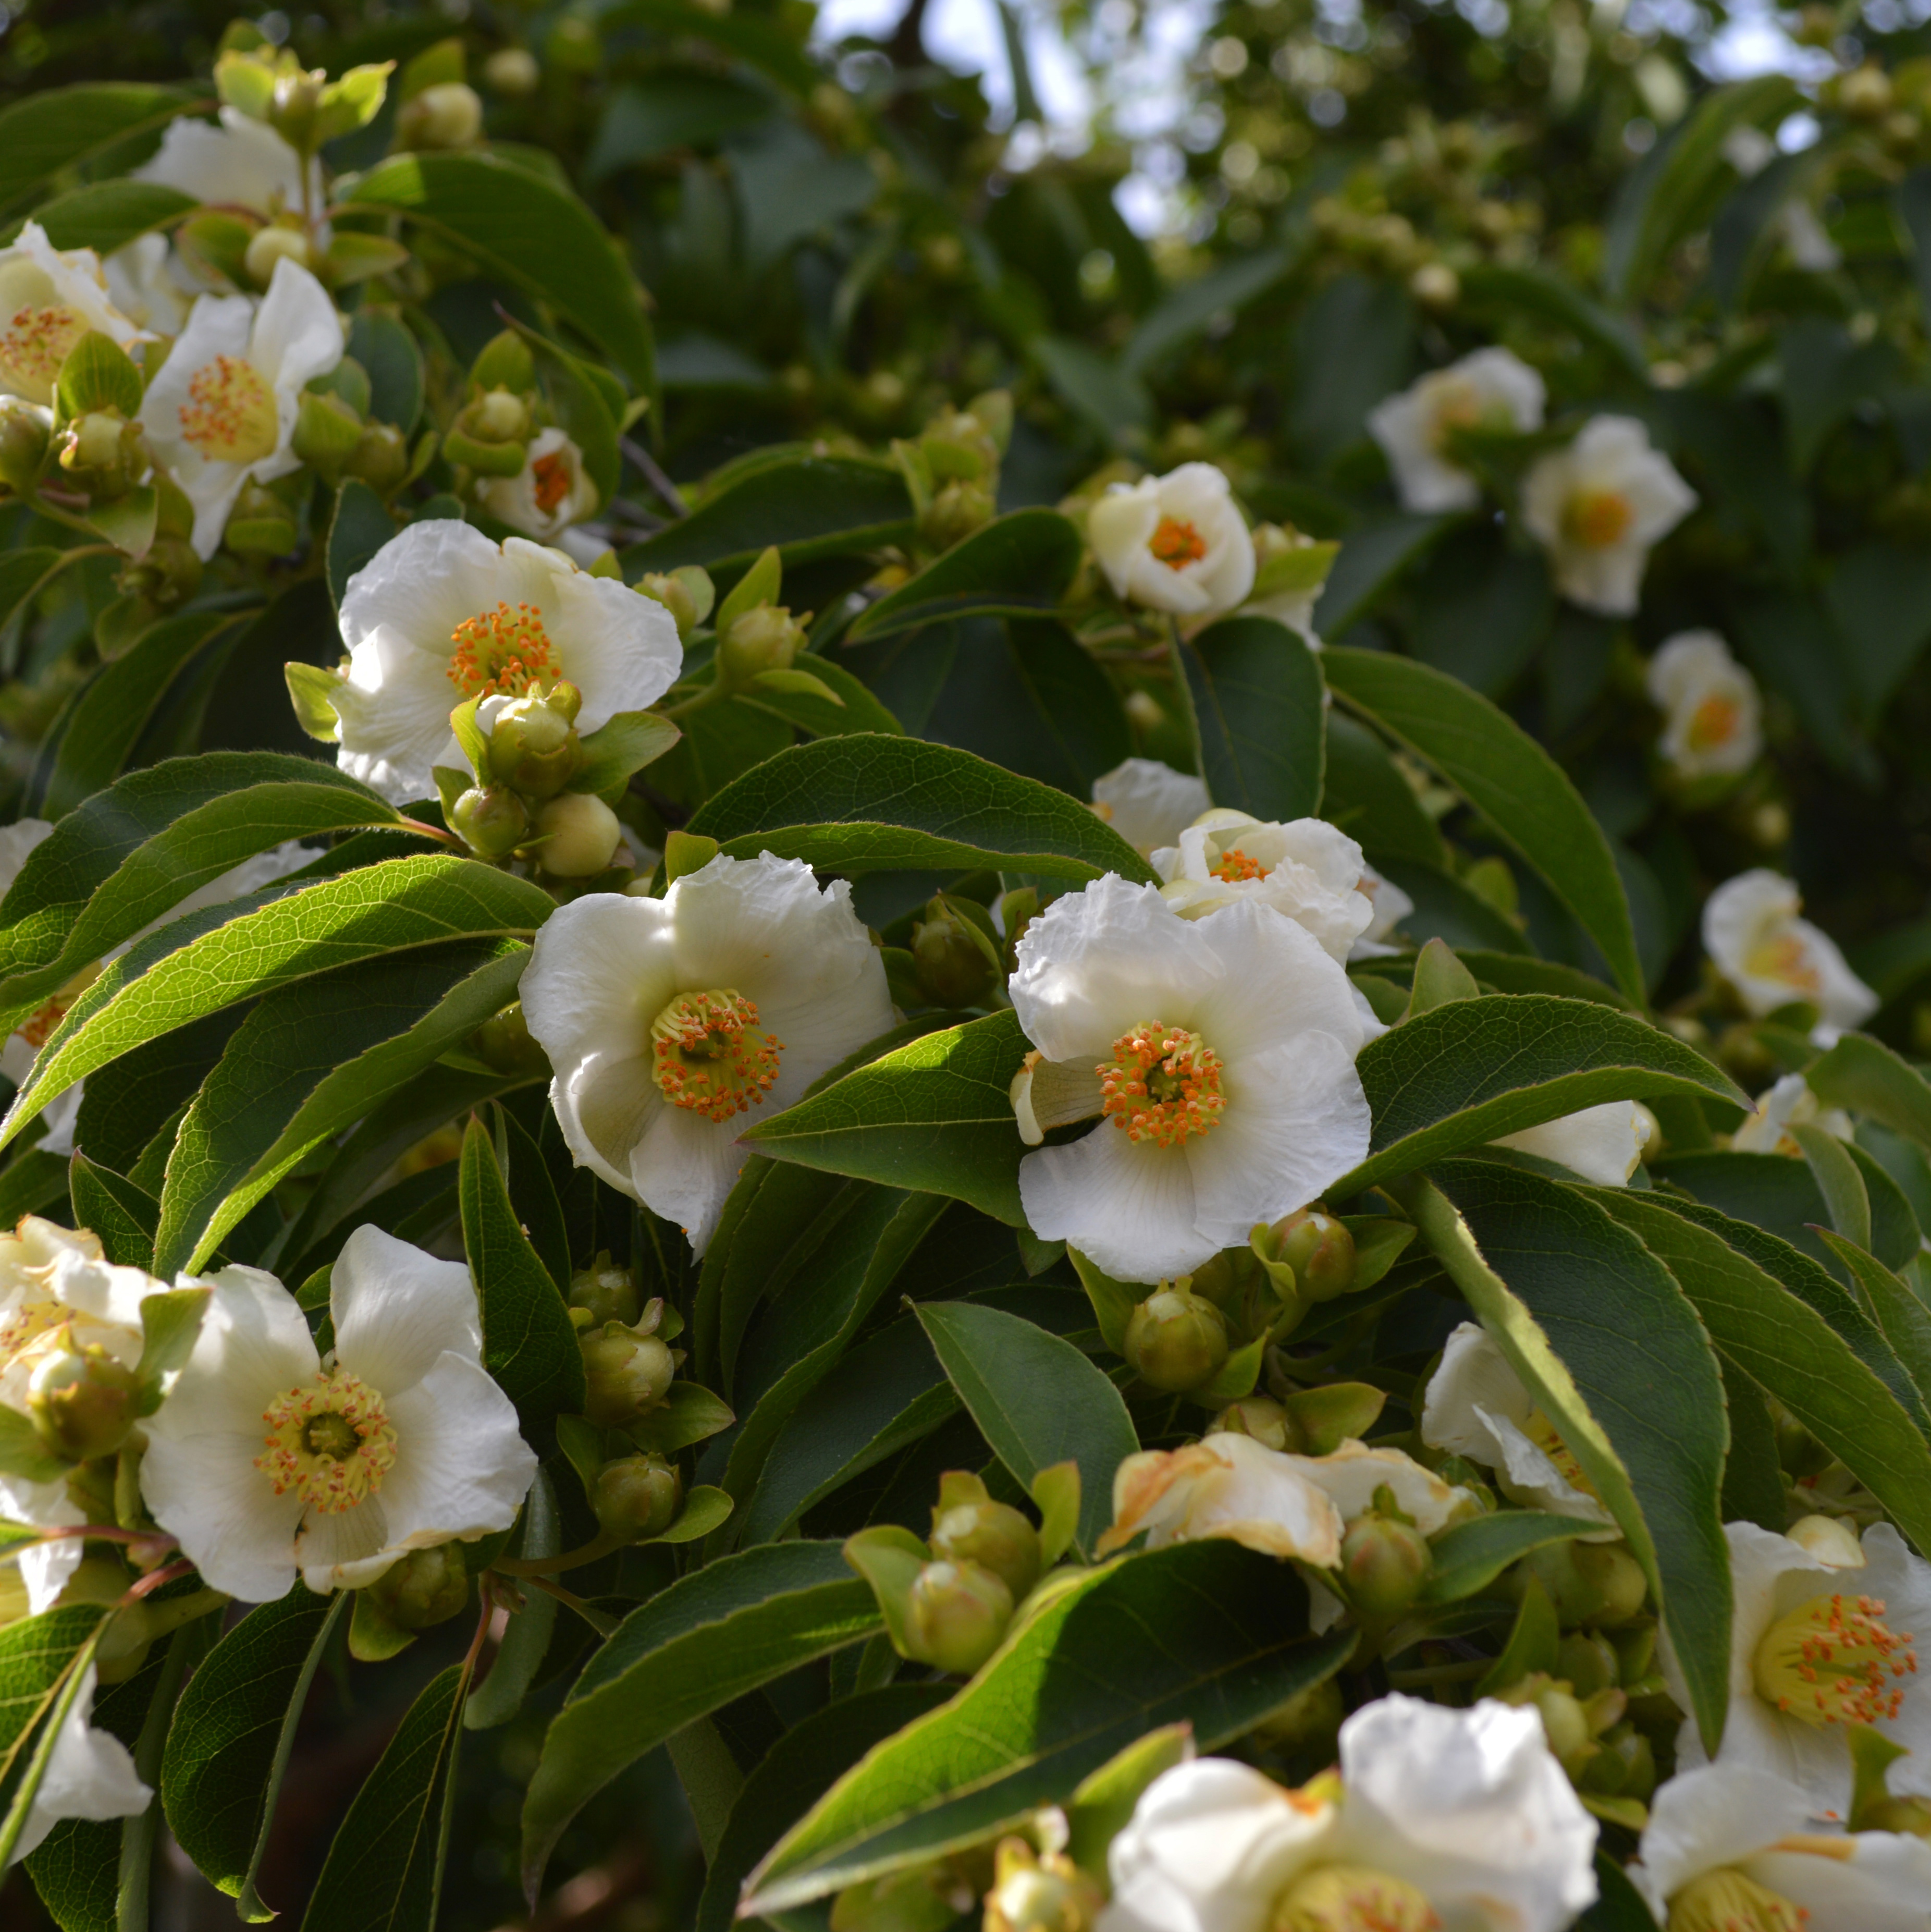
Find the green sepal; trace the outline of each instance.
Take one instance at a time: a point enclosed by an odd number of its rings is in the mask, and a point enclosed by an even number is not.
[[[355,1591],[347,1646],[352,1656],[359,1661],[373,1663],[382,1662],[400,1653],[416,1641],[416,1634],[396,1624],[378,1606],[369,1589]]]
[[[285,679],[298,724],[307,736],[322,743],[339,742],[340,719],[333,701],[343,681],[333,671],[301,661],[291,661],[284,664]]]
[[[781,590],[782,564],[777,548],[766,547],[717,610],[714,628],[721,637],[736,617],[761,604],[775,602]]]
[[[130,422],[139,415],[144,393],[141,374],[125,351],[105,334],[89,329],[78,339],[63,362],[55,382],[56,415],[61,424],[88,412],[114,410]]]

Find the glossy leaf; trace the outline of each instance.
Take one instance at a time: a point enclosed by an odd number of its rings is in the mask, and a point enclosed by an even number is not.
[[[1931,1145],[1931,1084],[1890,1048],[1867,1035],[1851,1032],[1843,1036],[1804,1072],[1807,1083],[1824,1106],[1848,1108],[1927,1145]]]
[[[1300,636],[1271,618],[1249,615],[1225,618],[1175,647],[1198,734],[1202,772],[1216,806],[1243,811],[1261,820],[1284,821],[1313,814],[1322,797],[1326,752],[1323,684],[1317,656]]]
[[[193,101],[193,93],[181,88],[131,82],[100,82],[43,90],[16,100],[0,112],[0,209],[10,206],[33,188],[134,135],[162,125]]]
[[[730,484],[672,527],[624,551],[622,561],[626,578],[693,563],[710,568],[748,563],[767,547],[776,545],[787,568],[823,558],[868,550],[910,538],[914,528],[913,506],[895,466],[869,459],[805,456],[761,466]]]
[[[1072,580],[1082,551],[1078,532],[1071,521],[1054,509],[1020,509],[986,525],[862,612],[844,634],[850,642],[879,638],[928,624],[976,615],[1020,616],[1048,614],[1055,609]]]
[[[1599,1526],[1592,1521],[1531,1510],[1507,1510],[1452,1527],[1437,1538],[1432,1546],[1433,1564],[1417,1598],[1422,1604],[1449,1604],[1472,1596],[1487,1587],[1508,1566],[1536,1549],[1594,1532]]]

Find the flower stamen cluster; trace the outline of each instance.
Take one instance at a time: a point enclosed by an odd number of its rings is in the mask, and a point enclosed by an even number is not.
[[[1546,1456],[1572,1489],[1600,1501],[1594,1484],[1549,1418],[1539,1407],[1532,1407],[1519,1426],[1524,1433]]]
[[[574,484],[574,468],[568,453],[559,449],[533,458],[531,464],[533,494],[537,508],[547,516],[553,514],[569,496]]]
[[[699,1113],[718,1124],[759,1104],[778,1079],[784,1043],[769,1032],[759,1030],[757,1006],[731,988],[682,993],[664,1009],[651,1025],[652,1075],[660,1090],[673,1106]]]
[[[274,453],[280,430],[275,400],[259,373],[246,358],[217,354],[195,372],[187,386],[188,400],[178,408],[182,436],[209,460],[251,464]]]
[[[1114,1040],[1112,1060],[1095,1068],[1102,1088],[1102,1111],[1135,1143],[1148,1139],[1162,1148],[1178,1146],[1192,1136],[1205,1135],[1225,1108],[1221,1060],[1197,1034],[1153,1021],[1141,1024]]]
[[[1273,1932],[1438,1932],[1442,1922],[1424,1894],[1408,1882],[1369,1868],[1339,1864],[1318,1868],[1298,1880],[1276,1905]]]
[[[1909,1632],[1894,1632],[1882,1621],[1885,1607],[1883,1599],[1833,1594],[1811,1600],[1776,1621],[1759,1642],[1753,1663],[1758,1694],[1786,1714],[1816,1728],[1836,1724],[1868,1724],[1898,1717],[1905,1693],[1897,1681],[1915,1673],[1918,1664]]]
[[[1149,541],[1149,550],[1156,560],[1176,572],[1206,556],[1209,545],[1192,522],[1168,516],[1162,517]]]
[[[1750,951],[1744,962],[1747,970],[1764,979],[1774,980],[1803,993],[1816,994],[1822,991],[1822,977],[1801,935],[1792,932],[1773,936]]]
[[[446,674],[465,697],[485,697],[498,693],[526,695],[547,679],[553,682],[559,675],[553,646],[537,607],[526,602],[499,602],[495,609],[464,620],[451,634],[454,646]]]
[[[1269,868],[1262,862],[1246,854],[1237,846],[1229,848],[1207,868],[1213,877],[1227,881],[1240,881],[1262,878],[1267,876]]]
[[[263,1412],[262,1420],[268,1426],[265,1453],[255,1459],[255,1466],[269,1478],[277,1496],[293,1489],[308,1507],[326,1514],[339,1514],[358,1504],[380,1488],[383,1476],[396,1461],[396,1437],[379,1394],[353,1374],[339,1368],[318,1370],[313,1387],[298,1385],[274,1399]]]
[[[86,328],[84,321],[65,306],[26,306],[16,311],[0,335],[0,375],[10,387],[35,393],[51,389],[65,358]]]
[[[1742,719],[1742,706],[1734,698],[1715,693],[1702,700],[1691,715],[1686,736],[1691,750],[1703,753],[1729,743],[1737,734]]]
[[[1634,510],[1627,498],[1618,490],[1584,490],[1575,493],[1563,508],[1563,534],[1571,542],[1590,548],[1607,549],[1622,541],[1636,519]]]

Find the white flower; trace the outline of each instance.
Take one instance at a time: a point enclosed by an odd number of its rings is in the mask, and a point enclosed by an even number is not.
[[[1255,581],[1255,560],[1251,538],[1224,474],[1212,464],[1194,461],[1159,478],[1146,478],[1133,484],[1116,484],[1090,508],[1086,526],[1089,542],[1114,592],[1123,599],[1199,622],[1235,609],[1245,601]]]
[[[1849,1115],[1842,1109],[1824,1108],[1801,1074],[1785,1074],[1756,1099],[1754,1112],[1734,1131],[1731,1144],[1735,1150],[1778,1154],[1801,1156],[1801,1147],[1788,1130],[1795,1126],[1816,1125],[1840,1140],[1851,1140],[1855,1130]]]
[[[1340,1728],[1339,1792],[1329,1778],[1291,1792],[1246,1765],[1210,1757],[1174,1766],[1150,1784],[1108,1850],[1112,1901],[1099,1917],[1099,1932],[1268,1932],[1298,1910],[1309,1923],[1384,1927],[1390,1932],[1562,1932],[1597,1895],[1592,1862],[1597,1829],[1547,1747],[1537,1712],[1488,1700],[1459,1711],[1396,1694],[1366,1706]]]
[[[69,1819],[103,1821],[140,1815],[154,1797],[151,1790],[140,1780],[127,1748],[109,1732],[93,1728],[88,1721],[97,1685],[96,1667],[90,1663],[81,1673],[81,1680],[59,1730],[34,1802],[14,1846],[10,1862],[25,1858],[39,1846],[56,1824]]]
[[[1666,717],[1658,750],[1676,774],[1685,780],[1745,772],[1763,750],[1759,693],[1753,678],[1732,656],[1723,638],[1714,632],[1700,630],[1678,633],[1665,642],[1650,662],[1645,674],[1648,694]]]
[[[1499,1138],[1492,1144],[1518,1150],[1558,1163],[1598,1186],[1623,1186],[1632,1178],[1656,1124],[1648,1109],[1630,1100],[1602,1103]]]
[[[1541,375],[1506,349],[1492,346],[1476,351],[1381,401],[1369,415],[1367,426],[1387,455],[1403,506],[1413,512],[1432,513],[1473,508],[1481,500],[1480,482],[1446,453],[1449,436],[1456,430],[1471,429],[1527,433],[1541,428],[1546,395]]]
[[[178,335],[186,321],[195,291],[183,285],[178,262],[165,235],[151,232],[141,235],[106,256],[102,266],[107,289],[115,308],[142,328],[166,338]]]
[[[1366,866],[1359,844],[1332,825],[1313,817],[1283,823],[1261,821],[1238,811],[1220,808],[1205,813],[1180,834],[1177,845],[1156,850],[1150,858],[1163,883],[1163,896],[1184,918],[1194,919],[1243,901],[1268,906],[1303,926],[1333,959],[1345,963],[1357,940],[1375,922],[1375,906],[1360,887]]]
[[[81,336],[91,331],[105,334],[124,350],[153,338],[112,305],[96,253],[90,248],[56,251],[38,223],[28,220],[13,244],[0,250],[0,391],[43,406],[52,403],[59,368]]]
[[[525,1020],[556,1070],[550,1097],[572,1155],[610,1184],[680,1225],[701,1254],[747,1154],[738,1137],[752,1108],[782,1112],[820,1074],[892,1026],[893,1014],[881,958],[852,909],[846,881],[819,888],[808,865],[765,854],[748,861],[721,855],[674,881],[664,898],[591,894],[560,908],[540,929],[520,988]]]
[[[1350,962],[1395,955],[1405,949],[1387,943],[1415,908],[1414,901],[1404,890],[1364,863],[1357,890],[1369,898],[1373,913],[1369,925],[1356,940],[1348,956]]]
[[[1745,1522],[1726,1525],[1734,1592],[1728,1717],[1715,1761],[1765,1769],[1801,1790],[1813,1817],[1840,1821],[1849,1814],[1853,1780],[1846,1726],[1867,1722],[1912,1754],[1892,1766],[1889,1784],[1894,1793],[1931,1797],[1931,1684],[1916,1674],[1912,1634],[1931,1641],[1931,1565],[1910,1552],[1894,1527],[1881,1522],[1865,1532],[1860,1551],[1811,1534],[1801,1541]],[[1693,1720],[1686,1720],[1677,1738],[1678,1766],[1689,1769],[1709,1761]],[[1666,1640],[1660,1648],[1664,1670],[1680,1703],[1689,1708],[1674,1656]],[[1819,1673],[1805,1652],[1828,1646],[1832,1667]]]
[[[1646,427],[1635,418],[1602,415],[1590,419],[1569,448],[1543,457],[1531,469],[1524,485],[1521,504],[1525,524],[1549,551],[1558,590],[1582,608],[1615,616],[1634,614],[1648,551],[1695,507],[1697,499],[1666,457],[1651,447]]]
[[[1854,974],[1834,941],[1819,928],[1799,916],[1802,900],[1794,882],[1767,868],[1754,868],[1728,880],[1712,892],[1703,908],[1702,936],[1710,958],[1751,1013],[1762,1018],[1792,1002],[1806,1001],[1817,1009],[1821,1021],[1813,1036],[1821,1046],[1832,1043],[1841,1031],[1856,1028],[1878,1010],[1880,998]]]
[[[1441,1361],[1424,1394],[1419,1431],[1429,1447],[1457,1454],[1494,1471],[1504,1494],[1520,1504],[1613,1526],[1614,1518],[1597,1497],[1586,1474],[1492,1339],[1477,1324],[1464,1322],[1450,1336]]]
[[[1068,1240],[1118,1279],[1147,1282],[1192,1270],[1219,1250],[1243,1243],[1254,1226],[1297,1211],[1366,1156],[1370,1126],[1367,1102],[1354,1064],[1364,1030],[1345,972],[1303,927],[1261,905],[1243,902],[1197,922],[1177,918],[1156,890],[1108,875],[1053,902],[1022,934],[1009,992],[1022,1028],[1042,1058],[1035,1073],[1063,1089],[1066,1104],[1040,1124],[1104,1115],[1083,1138],[1030,1154],[1020,1165],[1021,1196],[1029,1224],[1042,1240]]]
[[[87,1230],[73,1232],[29,1215],[12,1232],[0,1235],[0,1404],[25,1414],[34,1372],[45,1358],[73,1345],[100,1348],[124,1368],[135,1367],[142,1354],[141,1303],[163,1286],[141,1270],[107,1263],[97,1238]],[[0,1517],[49,1528],[85,1521],[85,1511],[70,1496],[64,1476],[42,1482],[0,1472]],[[28,1546],[18,1559],[33,1612],[49,1608],[82,1560],[82,1540],[69,1537]]]
[[[1819,1833],[1809,1828],[1804,1794],[1772,1774],[1753,1766],[1724,1764],[1688,1771],[1672,1778],[1655,1794],[1630,1876],[1659,1918],[1678,1932],[1924,1932],[1931,1895],[1931,1846],[1915,1837],[1883,1832]]]
[[[267,294],[258,306],[246,296],[200,296],[143,401],[140,418],[157,458],[166,466],[194,507],[193,548],[205,560],[219,547],[230,509],[246,483],[271,482],[301,466],[290,446],[303,388],[312,379],[333,370],[342,359],[343,340],[340,320],[330,296],[310,272],[285,256],[277,263]]]
[[[208,205],[242,208],[269,218],[283,212],[304,214],[301,158],[274,130],[232,106],[223,106],[218,125],[180,118],[169,124],[157,151],[148,161],[130,171],[130,178],[175,189]],[[318,214],[325,204],[320,164],[311,160],[310,210]]]
[[[561,552],[514,537],[499,547],[478,531],[455,519],[431,519],[409,525],[349,579],[340,608],[340,632],[349,654],[346,682],[333,698],[340,721],[340,767],[400,803],[432,794],[433,766],[461,766],[463,759],[449,724],[450,711],[467,698],[503,693],[514,696],[566,679],[582,694],[576,728],[586,736],[619,712],[645,709],[668,688],[682,665],[682,649],[670,613],[615,580],[589,576]]]
[[[551,426],[539,431],[529,444],[524,468],[514,477],[479,476],[473,486],[474,497],[485,511],[530,537],[546,543],[558,540],[569,526],[595,513],[600,501],[598,491],[584,470],[581,449],[562,429]]]
[[[405,1553],[456,1540],[472,1541],[511,1524],[535,1474],[535,1459],[519,1435],[514,1406],[482,1367],[481,1322],[470,1274],[365,1224],[352,1233],[334,1264],[329,1294],[335,1349],[319,1358],[302,1310],[274,1276],[236,1266],[219,1273],[193,1353],[169,1400],[147,1425],[149,1442],[140,1477],[148,1508],[211,1586],[249,1602],[279,1599],[300,1575],[317,1592],[370,1583]]]
[[[1132,757],[1093,782],[1093,808],[1144,856],[1159,848],[1176,844],[1183,830],[1201,814],[1211,808],[1211,796],[1204,781],[1155,760]]]

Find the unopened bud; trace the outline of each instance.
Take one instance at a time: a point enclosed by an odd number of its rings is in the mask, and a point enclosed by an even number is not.
[[[982,1003],[1000,976],[988,940],[983,941],[967,928],[964,917],[937,898],[928,905],[926,917],[915,926],[911,941],[914,977],[920,996],[931,1005],[960,1008]]]
[[[613,1322],[628,1326],[636,1322],[639,1312],[639,1298],[634,1275],[629,1268],[616,1267],[607,1250],[600,1250],[588,1268],[575,1271],[571,1276],[568,1300],[572,1310],[584,1311],[592,1325],[600,1328]]]
[[[1285,1406],[1308,1453],[1318,1456],[1332,1454],[1347,1440],[1364,1438],[1378,1419],[1387,1400],[1384,1391],[1366,1383],[1343,1382],[1297,1391],[1288,1398]]]
[[[948,1672],[967,1676],[977,1670],[999,1646],[1010,1622],[1014,1607],[1012,1595],[1002,1578],[977,1562],[938,1561],[925,1565],[913,1583],[906,1605],[909,1633],[918,1658]]]
[[[1838,104],[1846,114],[1855,118],[1872,121],[1880,120],[1891,111],[1894,94],[1890,76],[1879,67],[1867,64],[1843,76],[1837,86]]]
[[[487,390],[460,411],[442,440],[442,454],[449,462],[463,464],[484,476],[510,478],[520,475],[528,459],[528,442],[534,428],[528,405],[521,394],[500,385]]]
[[[1264,1396],[1251,1396],[1229,1405],[1213,1422],[1207,1432],[1246,1435],[1276,1451],[1297,1452],[1303,1447],[1288,1412],[1281,1403]]]
[[[503,1073],[542,1073],[549,1069],[547,1055],[530,1034],[520,1001],[511,1004],[486,1020],[472,1036],[471,1043],[478,1056],[493,1070]]]
[[[736,685],[747,682],[764,670],[788,668],[805,644],[805,633],[784,607],[757,605],[734,619],[719,642],[719,664],[727,677]]]
[[[1423,263],[1415,269],[1409,281],[1410,292],[1423,307],[1438,311],[1452,309],[1459,300],[1461,292],[1460,280],[1455,270],[1444,262],[1435,261]]]
[[[489,763],[492,775],[527,798],[544,798],[556,794],[582,766],[581,746],[570,718],[580,703],[574,686],[567,687],[570,696],[559,704],[534,694],[511,700],[496,716],[490,737]]]
[[[674,1522],[683,1502],[682,1482],[678,1471],[661,1454],[639,1453],[607,1462],[598,1472],[592,1491],[591,1506],[600,1526],[608,1535],[635,1540],[659,1534]]]
[[[191,598],[199,587],[204,572],[202,560],[187,538],[163,532],[156,536],[139,562],[129,565],[116,578],[117,586],[127,595],[141,597],[159,610],[171,609]]]
[[[356,452],[364,428],[359,414],[338,394],[310,392],[301,395],[290,446],[294,454],[326,478],[337,478]]]
[[[1125,1333],[1123,1354],[1142,1380],[1153,1388],[1172,1393],[1189,1393],[1211,1381],[1226,1361],[1230,1348],[1225,1318],[1211,1303],[1176,1284],[1162,1287],[1135,1308]]]
[[[1303,1748],[1330,1748],[1338,1730],[1348,1713],[1339,1684],[1330,1677],[1297,1694],[1270,1714],[1252,1734],[1261,1748],[1286,1750]]]
[[[385,496],[400,485],[409,472],[410,459],[406,441],[401,431],[393,424],[377,422],[365,424],[344,472],[366,482],[380,496]]]
[[[265,289],[271,280],[277,262],[284,259],[292,260],[299,266],[312,270],[314,266],[313,250],[305,232],[298,228],[271,224],[257,230],[248,242],[244,256],[244,268],[250,280]]]
[[[1581,1626],[1615,1628],[1641,1613],[1648,1588],[1642,1570],[1623,1544],[1570,1541],[1545,1546],[1523,1559],[1526,1570],[1540,1580],[1552,1598],[1560,1624],[1565,1629]]]
[[[942,1480],[940,1504],[934,1510],[930,1546],[935,1557],[956,1562],[972,1562],[993,1572],[1004,1582],[1015,1603],[1022,1600],[1036,1583],[1042,1567],[1042,1552],[1037,1530],[1020,1510],[991,1499],[979,1478],[961,1472],[949,1472]]]
[[[1261,1238],[1269,1259],[1291,1268],[1300,1294],[1306,1300],[1324,1302],[1345,1293],[1352,1286],[1356,1270],[1354,1238],[1345,1224],[1315,1207],[1291,1215],[1268,1229]]]
[[[940,550],[949,549],[991,521],[997,512],[994,494],[982,483],[961,480],[946,483],[937,491],[919,520],[919,536],[929,547]]]
[[[37,1435],[51,1453],[78,1462],[113,1454],[124,1444],[136,1419],[140,1391],[138,1376],[98,1344],[78,1344],[68,1329],[62,1346],[44,1356],[32,1372],[26,1400]]]
[[[589,878],[607,868],[613,859],[622,835],[622,824],[610,807],[592,794],[565,793],[548,801],[536,813],[534,830],[542,842],[538,850],[544,868],[558,878]]]
[[[1588,1714],[1569,1685],[1537,1673],[1505,1695],[1505,1701],[1534,1706],[1540,1717],[1549,1750],[1567,1769],[1579,1768],[1587,1759],[1593,1739]]]
[[[529,830],[529,814],[522,800],[506,786],[493,784],[468,788],[458,796],[450,814],[451,827],[473,850],[486,859],[505,857],[525,839]]]
[[[397,144],[407,148],[437,150],[458,148],[474,144],[481,131],[482,104],[475,90],[461,81],[433,84],[402,105],[397,118],[396,130]]]
[[[471,433],[485,440],[500,442],[526,440],[531,430],[530,410],[523,397],[499,386],[483,394],[465,412],[469,418]]]
[[[1063,1853],[1038,1854],[1024,1839],[1009,1838],[1001,1841],[995,1854],[994,1884],[985,1897],[982,1932],[1087,1932],[1095,1924],[1105,1899],[1099,1887]]]
[[[1819,1561],[1834,1568],[1862,1568],[1867,1559],[1855,1525],[1840,1519],[1812,1514],[1801,1519],[1787,1531],[1788,1538]]]
[[[671,1348],[658,1336],[611,1320],[601,1330],[584,1336],[580,1344],[586,1380],[586,1418],[601,1427],[621,1427],[634,1421],[662,1400],[674,1378],[677,1362]]]
[[[283,500],[262,485],[251,483],[244,486],[230,512],[223,537],[224,545],[234,554],[275,558],[286,555],[295,545],[298,533],[293,514]]]
[[[460,1545],[453,1540],[430,1549],[414,1550],[403,1556],[367,1588],[377,1606],[391,1622],[405,1630],[421,1630],[442,1623],[460,1614],[468,1600],[469,1580]]]
[[[58,462],[76,481],[96,497],[113,497],[125,494],[143,466],[138,429],[115,412],[100,411],[85,413],[69,423],[63,435]]]
[[[1358,1519],[1347,1531],[1342,1544],[1341,1574],[1350,1602],[1363,1615],[1384,1618],[1396,1616],[1410,1607],[1432,1568],[1432,1558],[1427,1543],[1413,1526],[1371,1514]]]
[[[958,481],[980,484],[996,475],[1000,462],[1000,446],[990,429],[974,409],[961,412],[948,409],[925,428],[919,437],[919,448],[933,478],[941,482]]]
[[[25,494],[32,488],[46,455],[51,432],[50,416],[43,407],[10,397],[0,397],[0,482],[16,493]]]
[[[1621,1672],[1620,1660],[1614,1647],[1597,1633],[1576,1630],[1562,1640],[1558,1654],[1557,1673],[1569,1683],[1579,1696],[1587,1698],[1617,1684]]]
[[[646,573],[634,587],[638,593],[661,604],[672,615],[682,641],[709,615],[709,604],[702,601],[684,572],[670,574]]]
[[[493,91],[508,98],[522,98],[532,93],[541,82],[541,69],[535,56],[524,48],[501,48],[486,58],[483,70],[485,82]]]

